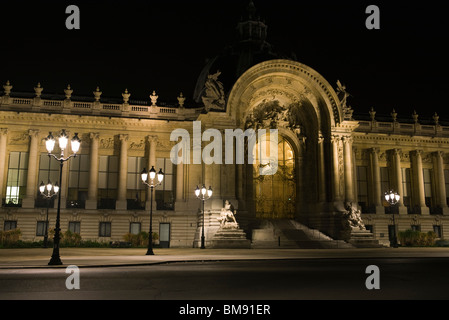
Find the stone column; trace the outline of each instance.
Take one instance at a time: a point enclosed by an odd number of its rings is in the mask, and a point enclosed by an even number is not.
[[[27,178],[26,195],[22,202],[22,208],[34,208],[35,202],[35,198],[37,194],[37,188],[36,190],[37,184],[36,180],[37,174],[37,165],[38,159],[37,155],[38,147],[38,138],[39,130],[30,129],[28,132],[30,136],[30,140],[29,155],[28,163]]]
[[[422,158],[422,150],[416,150],[412,152],[414,160],[412,163],[413,167],[413,172],[415,189],[415,193],[417,198],[415,203],[419,206],[421,210],[421,214],[426,215],[430,214],[430,209],[426,206],[425,202],[424,179],[423,175]]]
[[[148,170],[150,170],[153,165],[155,169],[158,173],[159,169],[160,168],[156,168],[156,153],[158,137],[153,135],[152,136],[148,136],[149,147],[150,149],[149,148]]]
[[[443,151],[437,151],[433,153],[434,165],[434,172],[437,195],[438,206],[441,208],[443,214],[449,214],[449,209],[447,205],[446,198],[446,190],[444,173],[443,158]]]
[[[90,170],[89,175],[88,198],[85,205],[85,209],[93,209],[93,210],[97,209],[98,186],[99,166],[98,147],[99,149],[99,133],[90,133],[89,136],[91,140],[90,147]]]
[[[339,168],[338,149],[340,140],[340,136],[334,135],[331,140],[332,144],[332,183],[333,201],[336,202],[341,201],[340,189]]]
[[[322,134],[319,134],[318,141],[318,201],[322,203],[325,202],[327,197],[326,192],[326,185],[325,166],[324,145],[324,138]]]
[[[176,165],[176,202],[179,202],[184,200],[184,163],[180,163]]]
[[[352,137],[348,136],[345,136],[342,138],[344,147],[344,165],[345,187],[345,201],[348,202],[354,203],[353,177],[352,158]]]
[[[352,165],[353,179],[352,178],[354,189],[353,187],[354,196],[353,194],[354,199],[354,203],[356,204],[359,209],[361,209],[358,204],[358,195],[357,176],[357,168],[356,161],[357,157],[356,156],[357,152],[357,148],[356,147],[352,147],[352,157],[353,161]]]
[[[0,199],[3,199],[5,195],[4,194],[4,186],[5,182],[4,180],[6,167],[6,163],[7,151],[6,153],[7,137],[8,129],[4,128],[0,128]]]
[[[156,153],[158,137],[154,135],[147,136],[147,137],[149,145],[149,149],[148,166],[147,171],[149,172],[153,166],[156,171],[156,173],[159,172],[159,168],[156,167]],[[148,212],[150,210],[151,188],[147,187],[147,200],[145,204],[145,207]],[[156,202],[155,198],[155,194],[153,194],[153,208],[155,208],[154,203]],[[156,193],[156,189],[152,192]],[[161,189],[161,186],[157,187]]]
[[[394,177],[394,182],[396,186],[396,192],[400,195],[400,199],[397,205],[399,210],[399,214],[407,214],[407,209],[404,205],[403,199],[404,193],[402,182],[401,158],[401,149],[393,149],[392,152],[393,161]]]
[[[213,195],[211,201],[212,208],[217,209],[222,209],[224,200],[223,198],[225,190],[222,190],[221,185],[222,181],[222,177],[221,170],[222,165],[213,163],[209,165],[205,164],[206,167],[211,167],[211,170],[205,172],[209,172],[211,175],[209,182],[206,186],[206,188],[212,187]],[[231,174],[231,172],[227,172],[226,174]],[[227,179],[223,177],[225,182]],[[227,199],[231,201],[234,199]],[[235,203],[232,204],[236,205]],[[207,180],[207,175],[206,178]],[[225,195],[228,196],[230,195]]]
[[[127,201],[126,197],[127,185],[127,178],[128,156],[128,134],[119,134],[120,144],[119,172],[118,185],[118,198],[116,202],[116,210],[127,210]]]
[[[375,213],[385,213],[385,209],[383,208],[381,200],[382,198],[380,175],[379,158],[379,148],[370,148],[371,154],[370,153],[371,158],[371,164],[372,180],[373,186],[372,184],[373,196],[373,203],[372,203],[375,207]]]

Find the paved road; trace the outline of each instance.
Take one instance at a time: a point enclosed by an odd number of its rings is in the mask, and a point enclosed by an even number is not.
[[[153,265],[99,268],[80,268],[80,289],[67,290],[65,281],[70,275],[65,273],[65,268],[0,269],[0,300],[26,299],[79,299],[96,300],[100,299],[141,300],[151,299],[170,300],[255,300],[340,299],[449,299],[449,258],[378,258],[318,259],[313,258],[296,260],[226,261],[180,262]],[[380,276],[380,289],[367,290],[364,282],[371,275],[364,273],[369,265],[379,266]]]

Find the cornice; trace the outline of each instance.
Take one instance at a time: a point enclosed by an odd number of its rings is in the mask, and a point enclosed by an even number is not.
[[[413,137],[409,136],[399,135],[390,135],[371,133],[361,133],[363,134],[356,133],[358,134],[353,134],[354,142],[363,141],[382,141],[389,142],[412,143],[447,144],[449,145],[449,138],[441,137],[414,136]]]
[[[8,124],[17,125],[24,125],[32,123],[34,127],[49,126],[49,122],[51,122],[51,126],[58,126],[58,124],[71,127],[78,126],[82,126],[96,128],[103,128],[106,130],[113,128],[118,129],[122,128],[128,130],[135,128],[146,128],[150,130],[156,128],[170,129],[171,127],[176,128],[190,126],[184,121],[173,120],[149,119],[127,118],[105,117],[84,115],[62,114],[52,114],[30,113],[4,111],[0,113],[0,126],[4,126]]]

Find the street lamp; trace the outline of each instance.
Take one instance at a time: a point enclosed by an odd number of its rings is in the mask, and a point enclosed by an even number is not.
[[[147,186],[150,187],[150,221],[149,236],[149,240],[148,249],[146,255],[154,255],[153,249],[152,234],[152,221],[153,193],[153,189],[162,183],[164,177],[164,173],[163,173],[161,168],[160,167],[160,171],[156,174],[154,167],[153,165],[151,169],[148,174],[145,167],[141,174],[141,178],[143,183]],[[157,182],[155,182],[156,175],[157,175]]]
[[[64,128],[58,138],[58,143],[61,151],[59,157],[52,153],[55,146],[56,141],[51,132],[49,134],[45,140],[46,148],[49,156],[54,158],[60,162],[60,170],[59,181],[61,185],[63,166],[64,162],[71,158],[76,156],[80,148],[81,141],[79,138],[77,133],[75,133],[71,141],[71,146],[72,154],[65,158],[64,155],[64,151],[67,147],[68,143],[68,136],[65,131]],[[50,260],[48,265],[62,265],[59,253],[60,229],[60,213],[61,197],[61,193],[58,192],[58,202],[56,222],[54,239],[53,252]],[[59,189],[62,188],[60,184]]]
[[[42,181],[39,187],[39,190],[42,196],[46,198],[47,202],[46,223],[45,227],[44,242],[44,247],[47,248],[48,234],[48,215],[50,203],[51,198],[52,198],[57,195],[59,191],[59,187],[57,183],[53,185],[49,180],[46,186],[43,181]]]
[[[385,193],[385,200],[392,206],[396,205],[399,201],[400,199],[400,195],[396,192],[392,190],[389,190],[391,191]],[[393,218],[393,247],[396,248],[398,247],[396,232],[395,219],[395,215],[394,211],[392,212]]]
[[[202,210],[203,214],[202,219],[203,221],[202,226],[201,245],[201,249],[205,249],[205,245],[204,226],[204,215],[205,217],[204,202],[207,200],[211,198],[213,192],[211,188],[211,186],[210,185],[208,190],[205,186],[204,183],[201,189],[197,186],[195,193],[196,197],[202,201]]]

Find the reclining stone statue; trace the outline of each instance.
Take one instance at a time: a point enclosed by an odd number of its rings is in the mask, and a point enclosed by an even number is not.
[[[231,203],[227,200],[225,202],[224,208],[221,209],[220,217],[216,218],[220,221],[220,227],[225,228],[238,228],[238,224],[235,218],[235,211],[233,208]]]

